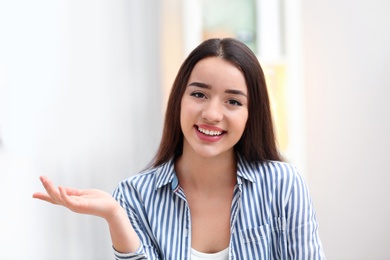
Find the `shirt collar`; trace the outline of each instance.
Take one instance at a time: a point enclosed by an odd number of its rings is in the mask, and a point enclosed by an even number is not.
[[[161,165],[156,168],[156,183],[155,188],[156,190],[170,183],[173,191],[178,187],[178,180],[174,168],[174,160],[172,159],[167,162]],[[256,182],[255,177],[254,179],[255,166],[254,164],[245,160],[241,155],[237,154],[237,176],[254,183]]]
[[[167,162],[157,167],[156,172],[156,181],[155,188],[156,190],[170,183],[171,183],[172,186],[176,184],[176,187],[172,187],[173,189],[178,187],[178,182],[174,168],[174,160],[172,159]]]
[[[256,168],[254,163],[249,162],[243,157],[239,154],[237,154],[237,176],[254,183],[256,182],[255,177]]]

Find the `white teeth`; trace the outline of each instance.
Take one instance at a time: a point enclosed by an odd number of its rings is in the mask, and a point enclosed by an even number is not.
[[[212,136],[217,136],[222,134],[222,131],[209,130],[200,128],[199,126],[198,129],[198,130],[204,134]]]

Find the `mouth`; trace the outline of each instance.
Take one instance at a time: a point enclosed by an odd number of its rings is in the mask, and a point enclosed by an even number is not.
[[[220,136],[227,132],[226,131],[218,130],[211,130],[202,128],[198,126],[196,126],[196,127],[198,131],[199,132],[205,135],[210,136]]]

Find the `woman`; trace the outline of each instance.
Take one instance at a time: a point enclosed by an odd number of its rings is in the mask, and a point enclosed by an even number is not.
[[[96,190],[80,190],[60,187],[56,189],[48,178],[40,177],[47,193],[35,193],[33,197],[57,204],[62,205],[76,212],[100,216],[107,220],[109,227],[116,259],[312,259],[323,259],[324,255],[318,232],[318,226],[309,194],[304,180],[294,167],[282,162],[276,146],[270,107],[264,75],[256,57],[247,46],[235,39],[209,39],[197,47],[183,63],[175,80],[168,103],[162,140],[152,166],[146,171],[121,182],[113,193],[114,200],[108,193]]]

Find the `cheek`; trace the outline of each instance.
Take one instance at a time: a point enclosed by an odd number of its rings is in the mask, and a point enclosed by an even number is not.
[[[189,126],[188,125],[188,124],[191,118],[191,108],[186,102],[182,102],[181,105],[180,120],[180,124],[182,129]]]
[[[182,100],[186,102],[182,102],[181,105],[181,113],[180,117],[183,118],[189,117],[190,116],[194,116],[197,112],[197,107],[195,103],[193,102],[189,102],[185,100]]]
[[[238,123],[237,125],[239,126],[241,134],[244,132],[247,126],[248,118],[248,113],[243,113],[240,118],[242,120],[238,120],[240,121],[236,123]]]

